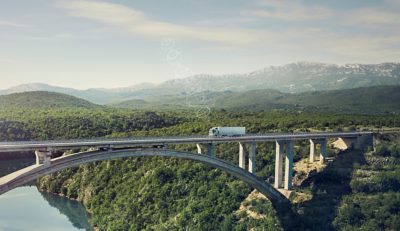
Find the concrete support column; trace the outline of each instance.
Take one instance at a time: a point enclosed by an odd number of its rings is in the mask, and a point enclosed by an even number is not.
[[[207,155],[211,156],[215,156],[213,154],[213,144],[212,143],[208,143],[207,146]]]
[[[285,170],[285,174],[284,189],[288,190],[291,189],[292,184],[293,166],[293,141],[289,141],[286,146]]]
[[[256,143],[255,142],[251,143],[251,145],[249,155],[249,161],[248,170],[250,173],[254,173],[255,171],[256,152]]]
[[[239,142],[239,167],[243,168],[244,170],[246,166],[245,165],[246,148],[245,143],[243,143]]]
[[[197,152],[198,154],[202,154],[202,148],[200,144],[196,144],[197,148]]]
[[[310,141],[310,161],[311,163],[315,161],[316,145],[316,144],[311,138]]]
[[[37,150],[36,152],[35,150],[36,162],[37,165],[42,164],[46,166],[50,165],[51,155],[52,155],[51,151],[41,151]]]
[[[282,187],[282,174],[283,156],[283,143],[279,141],[276,141],[276,150],[275,169],[275,178],[274,187],[277,188],[278,188]]]
[[[325,161],[325,160],[327,153],[327,141],[325,140],[321,140],[320,145],[320,162],[322,165]]]

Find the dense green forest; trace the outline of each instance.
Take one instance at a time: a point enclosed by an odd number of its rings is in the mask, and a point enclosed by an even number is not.
[[[101,230],[283,230],[280,219],[269,202],[260,196],[248,196],[253,191],[247,185],[223,172],[199,163],[172,158],[157,158],[131,158],[93,163],[61,171],[38,181],[39,189],[63,195],[81,201],[92,214],[91,222]],[[199,117],[192,110],[156,111],[140,111],[124,109],[96,108],[86,109],[60,107],[51,109],[22,109],[0,110],[0,132],[2,141],[21,140],[64,139],[107,137],[156,136],[206,134],[211,126],[246,126],[248,133],[256,133],[325,130],[341,131],[372,129],[383,129],[400,125],[400,119],[394,115],[360,115],[322,114],[299,112],[236,112],[221,110]],[[329,155],[335,158],[334,164],[330,165],[323,171],[313,173],[300,185],[294,190],[298,193],[292,198],[294,207],[300,219],[294,220],[288,229],[301,230],[348,230],[380,228],[391,230],[397,225],[399,213],[398,208],[400,173],[396,164],[399,160],[399,140],[397,136],[381,136],[376,152],[365,152],[349,151],[341,154],[329,148]],[[257,147],[257,159],[256,174],[266,180],[273,175],[274,165],[274,143],[259,143]],[[238,163],[238,148],[236,143],[217,145],[216,156],[234,163]],[[308,145],[306,140],[295,144],[295,162],[306,159],[308,155]],[[182,150],[195,151],[195,147],[187,145],[177,145],[171,148]]]
[[[339,230],[398,230],[400,226],[400,141],[400,136],[386,135],[380,135],[377,147],[377,152],[370,152],[360,157],[364,158],[354,166],[349,184],[351,193],[343,197],[338,209],[336,218],[333,223],[334,227]]]

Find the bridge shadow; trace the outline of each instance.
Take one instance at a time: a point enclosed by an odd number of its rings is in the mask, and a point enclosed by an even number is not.
[[[329,163],[327,167],[322,171],[310,177],[303,182],[298,189],[300,191],[311,191],[312,199],[292,206],[297,212],[296,229],[289,228],[284,230],[334,230],[332,223],[335,217],[337,207],[338,207],[341,201],[342,197],[351,193],[351,189],[350,185],[351,177],[355,164],[365,164],[366,162],[362,151],[354,150],[347,150],[339,154],[333,162]]]

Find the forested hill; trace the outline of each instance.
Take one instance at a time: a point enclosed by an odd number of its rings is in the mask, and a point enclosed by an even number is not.
[[[101,106],[79,98],[65,94],[51,92],[40,91],[32,92],[17,93],[1,96],[0,97],[0,109],[14,108],[37,109],[65,108],[96,108]]]
[[[140,100],[140,104],[135,100],[126,101],[114,104],[111,106],[126,108],[156,108],[161,105],[178,106],[184,107],[190,105],[206,106],[212,108],[221,108],[231,110],[245,109],[256,110],[276,110],[274,109],[307,111],[330,112],[353,113],[375,114],[384,113],[399,113],[400,109],[399,105],[400,99],[400,85],[395,86],[381,86],[329,91],[317,91],[293,94],[280,92],[276,90],[268,89],[255,90],[243,92],[234,92],[230,91],[220,92],[205,92],[177,97],[165,97],[156,102]]]
[[[320,91],[291,94],[282,93],[274,90],[258,90],[242,93],[234,93],[229,95],[216,98],[214,105],[225,108],[236,108],[259,109],[263,110],[268,109],[293,109],[319,111],[331,111],[347,113],[396,113],[400,112],[400,86],[378,86],[374,87],[358,88],[353,89],[326,91]]]

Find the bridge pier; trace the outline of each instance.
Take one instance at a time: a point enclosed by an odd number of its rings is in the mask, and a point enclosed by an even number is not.
[[[278,189],[278,188],[282,188],[282,187],[287,190],[291,189],[292,182],[293,168],[293,141],[276,141],[276,150],[275,171],[275,178],[274,187]],[[283,163],[284,149],[286,145],[285,160],[285,166],[284,185],[282,184],[283,182]]]
[[[249,153],[248,165],[248,170],[250,173],[254,173],[256,164],[255,163],[256,147],[256,143],[254,142],[253,141],[250,145]],[[239,142],[239,167],[243,169],[246,169],[246,147],[247,143]]]
[[[282,187],[282,174],[283,156],[283,147],[284,143],[281,141],[276,141],[276,150],[275,169],[275,178],[274,187],[276,188],[278,188]]]
[[[315,140],[310,139],[309,142],[310,140],[310,161],[312,164],[315,160],[316,144],[314,141]]]
[[[286,145],[286,149],[285,168],[285,174],[284,189],[288,190],[291,189],[292,184],[293,166],[293,141],[289,141]]]
[[[246,149],[245,143],[239,142],[239,167],[243,169],[247,168],[246,167],[245,163]]]
[[[202,154],[202,149],[201,144],[196,144],[197,148],[197,152],[198,154]]]
[[[255,172],[256,162],[256,143],[254,142],[252,142],[250,147],[249,158],[249,163],[248,170],[250,173],[254,173]]]
[[[213,143],[209,143],[205,146],[207,146],[207,155],[212,156],[214,156],[213,149]]]
[[[326,146],[327,142],[326,139],[310,139],[310,161],[311,163],[315,162],[316,152],[316,145],[319,144],[320,146],[320,150],[319,159],[320,163],[324,163],[326,156],[327,151]]]
[[[327,153],[327,141],[325,140],[324,139],[320,145],[320,162],[322,165],[325,161]]]
[[[203,144],[206,148],[206,153],[203,153],[208,155],[210,156],[213,156],[213,144],[211,143],[206,143],[208,144]],[[197,153],[199,154],[203,154],[202,147],[202,145],[200,144],[196,144],[197,148]]]
[[[51,157],[52,154],[51,151],[42,151],[36,150],[35,153],[36,159],[36,163],[37,165],[42,164],[46,166],[50,165]]]

